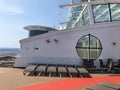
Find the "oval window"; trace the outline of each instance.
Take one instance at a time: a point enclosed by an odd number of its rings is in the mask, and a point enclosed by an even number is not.
[[[87,35],[86,35],[79,39],[77,43],[76,48],[78,54],[80,58],[84,60],[84,59],[93,60],[97,59],[100,55],[102,51],[102,46],[100,40],[94,36],[90,34],[89,34]]]

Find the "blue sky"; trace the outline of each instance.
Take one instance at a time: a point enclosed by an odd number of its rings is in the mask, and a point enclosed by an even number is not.
[[[18,48],[20,47],[19,40],[23,39],[28,37],[28,32],[22,28],[25,26],[30,25],[38,25],[54,27],[55,25],[56,29],[59,25],[59,15],[61,11],[58,6],[62,3],[70,1],[68,0],[0,0],[0,48],[7,48],[5,47],[12,48]]]

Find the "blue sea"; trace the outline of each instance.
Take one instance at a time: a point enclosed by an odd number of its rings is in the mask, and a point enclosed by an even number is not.
[[[0,48],[0,56],[7,55],[17,55],[19,52],[19,48]]]

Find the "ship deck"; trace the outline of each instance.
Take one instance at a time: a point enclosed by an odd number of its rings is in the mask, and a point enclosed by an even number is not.
[[[0,79],[1,81],[0,86],[0,90],[14,90],[18,88],[28,86],[37,84],[48,83],[56,81],[69,79],[71,78],[60,77],[62,78],[58,77],[52,77],[40,76],[42,77],[36,76],[24,76],[23,74],[23,70],[25,69],[16,68],[4,67],[0,67]],[[116,76],[120,77],[120,74],[107,74],[107,73],[105,74],[101,73],[97,74],[93,73],[95,74],[91,74],[93,78],[96,77],[112,76]]]

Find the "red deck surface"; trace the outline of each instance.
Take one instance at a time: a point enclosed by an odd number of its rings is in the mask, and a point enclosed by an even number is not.
[[[109,82],[116,83],[120,84],[120,76],[105,76],[103,77],[86,78],[73,78],[60,80],[46,83],[38,84],[24,87],[16,89],[17,90],[76,90],[78,88],[82,88],[97,84],[97,83],[104,82]]]

